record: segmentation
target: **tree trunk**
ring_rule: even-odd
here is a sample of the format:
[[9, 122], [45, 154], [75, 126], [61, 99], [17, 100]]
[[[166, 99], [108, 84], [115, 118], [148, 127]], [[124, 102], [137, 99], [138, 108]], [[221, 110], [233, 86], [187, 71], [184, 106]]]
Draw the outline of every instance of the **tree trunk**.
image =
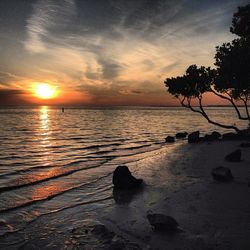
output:
[[[218, 126], [222, 128], [228, 129], [232, 129], [236, 131], [238, 133], [240, 133], [240, 129], [239, 129], [235, 126], [231, 125], [227, 125], [216, 122], [210, 119], [206, 112], [205, 111], [202, 105], [202, 96], [198, 97], [199, 101], [199, 108], [201, 109], [195, 109], [191, 104], [191, 98], [189, 98], [189, 99], [185, 97], [181, 100], [179, 99], [180, 102], [183, 107], [188, 108], [192, 111], [200, 114], [210, 123], [214, 125]], [[186, 98], [188, 104], [185, 104]]]

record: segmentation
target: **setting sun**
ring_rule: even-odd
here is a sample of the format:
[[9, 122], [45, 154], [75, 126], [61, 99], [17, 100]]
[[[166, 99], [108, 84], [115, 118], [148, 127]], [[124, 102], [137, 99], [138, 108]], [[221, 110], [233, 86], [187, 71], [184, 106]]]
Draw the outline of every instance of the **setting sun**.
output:
[[46, 83], [41, 83], [43, 84], [38, 84], [36, 87], [35, 92], [36, 96], [43, 99], [49, 99], [55, 97], [56, 93], [56, 91], [57, 87]]

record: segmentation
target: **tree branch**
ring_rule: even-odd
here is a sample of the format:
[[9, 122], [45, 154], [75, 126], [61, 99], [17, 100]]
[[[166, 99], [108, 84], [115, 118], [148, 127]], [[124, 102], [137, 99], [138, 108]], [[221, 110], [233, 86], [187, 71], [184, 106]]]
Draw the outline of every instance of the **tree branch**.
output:
[[240, 112], [237, 106], [233, 100], [233, 99], [230, 94], [226, 92], [226, 94], [230, 97], [223, 96], [225, 95], [220, 94], [213, 89], [211, 88], [209, 92], [211, 92], [217, 96], [221, 98], [229, 101], [233, 106], [236, 111], [237, 114], [239, 119], [242, 120], [249, 120], [249, 116], [247, 117], [243, 117]]
[[[191, 106], [191, 99], [186, 97], [182, 98], [184, 99], [178, 98], [182, 106], [182, 107], [189, 108], [191, 111], [202, 114], [203, 113], [199, 110], [195, 109]], [[186, 100], [188, 103], [187, 105], [185, 102]]]
[[217, 126], [227, 129], [232, 129], [236, 131], [237, 133], [241, 131], [235, 126], [231, 125], [225, 125], [214, 121], [209, 118], [203, 107], [202, 102], [202, 96], [201, 96], [197, 99], [199, 99], [199, 103], [200, 109], [202, 113], [202, 114], [206, 119], [208, 122], [209, 123], [210, 123]]
[[245, 98], [241, 97], [239, 98], [243, 101], [245, 109], [248, 120], [250, 121], [250, 117], [248, 108], [248, 104], [247, 101], [248, 103], [248, 98], [246, 94], [244, 94]]
[[[232, 129], [236, 131], [237, 133], [241, 131], [236, 127], [232, 125], [227, 125], [221, 124], [217, 122], [211, 120], [208, 116], [203, 107], [202, 102], [202, 95], [198, 97], [199, 101], [199, 106], [200, 110], [194, 108], [191, 104], [191, 98], [183, 97], [182, 100], [179, 96], [178, 98], [181, 105], [181, 106], [189, 109], [194, 112], [201, 114], [208, 122], [214, 125], [227, 129]], [[187, 101], [187, 104], [184, 102]]]

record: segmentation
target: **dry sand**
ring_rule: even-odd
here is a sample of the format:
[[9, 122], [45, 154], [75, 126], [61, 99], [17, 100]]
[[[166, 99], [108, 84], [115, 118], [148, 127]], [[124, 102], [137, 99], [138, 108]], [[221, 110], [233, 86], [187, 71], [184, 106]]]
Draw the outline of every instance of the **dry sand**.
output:
[[[110, 230], [123, 237], [140, 245], [142, 249], [162, 249], [166, 250], [179, 249], [201, 250], [208, 249], [250, 250], [250, 189], [248, 185], [250, 174], [250, 148], [242, 148], [242, 161], [238, 163], [231, 163], [224, 161], [224, 156], [239, 148], [240, 142], [214, 142], [188, 145], [187, 143], [176, 143], [172, 148], [171, 154], [162, 152], [145, 159], [129, 167], [136, 176], [144, 179], [146, 183], [142, 190], [124, 195], [114, 194], [117, 202], [114, 207], [99, 216], [99, 220]], [[183, 231], [172, 235], [154, 232], [150, 226], [146, 217], [148, 211], [166, 214], [175, 217]], [[229, 167], [235, 177], [234, 181], [227, 183], [219, 183], [214, 181], [211, 175], [211, 169], [218, 166]]]

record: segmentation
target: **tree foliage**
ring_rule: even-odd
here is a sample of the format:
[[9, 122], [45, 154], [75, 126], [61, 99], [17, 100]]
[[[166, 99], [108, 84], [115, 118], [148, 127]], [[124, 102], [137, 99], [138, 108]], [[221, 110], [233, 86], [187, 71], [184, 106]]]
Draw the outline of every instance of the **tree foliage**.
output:
[[230, 43], [226, 43], [221, 46], [216, 48], [215, 62], [215, 66], [217, 66], [217, 76], [215, 80], [215, 87], [219, 92], [224, 93], [230, 91], [230, 93], [234, 99], [239, 99], [243, 96], [248, 95], [249, 97], [250, 91], [250, 39], [235, 39]]
[[242, 37], [249, 38], [250, 32], [250, 4], [247, 5], [242, 7], [239, 7], [237, 12], [234, 15], [232, 21], [232, 26], [230, 27], [230, 31], [234, 34], [239, 35], [237, 36]]
[[199, 68], [195, 65], [192, 65], [188, 67], [184, 76], [173, 78], [168, 78], [165, 82], [166, 85], [170, 94], [174, 95], [179, 98], [180, 96], [184, 96], [188, 98], [194, 98], [198, 97], [209, 90], [214, 77], [214, 75], [215, 71], [210, 69], [211, 68], [206, 68], [203, 66]]
[[[250, 118], [249, 114], [248, 105], [250, 97], [250, 3], [247, 6], [239, 7], [237, 12], [234, 14], [230, 31], [239, 36], [239, 37], [231, 42], [226, 43], [216, 47], [215, 62], [215, 70], [208, 67], [192, 65], [188, 67], [184, 75], [176, 77], [168, 78], [164, 82], [170, 94], [179, 99], [182, 106], [190, 109], [195, 112], [199, 113], [205, 117], [209, 123], [225, 128], [233, 129], [239, 132], [239, 130], [235, 125], [222, 124], [210, 119], [203, 106], [202, 100], [205, 93], [211, 93], [229, 102], [234, 108], [239, 119], [250, 122]], [[239, 108], [239, 104], [243, 104], [245, 108], [245, 115], [242, 115]], [[193, 106], [193, 100], [198, 101], [198, 106]]]

